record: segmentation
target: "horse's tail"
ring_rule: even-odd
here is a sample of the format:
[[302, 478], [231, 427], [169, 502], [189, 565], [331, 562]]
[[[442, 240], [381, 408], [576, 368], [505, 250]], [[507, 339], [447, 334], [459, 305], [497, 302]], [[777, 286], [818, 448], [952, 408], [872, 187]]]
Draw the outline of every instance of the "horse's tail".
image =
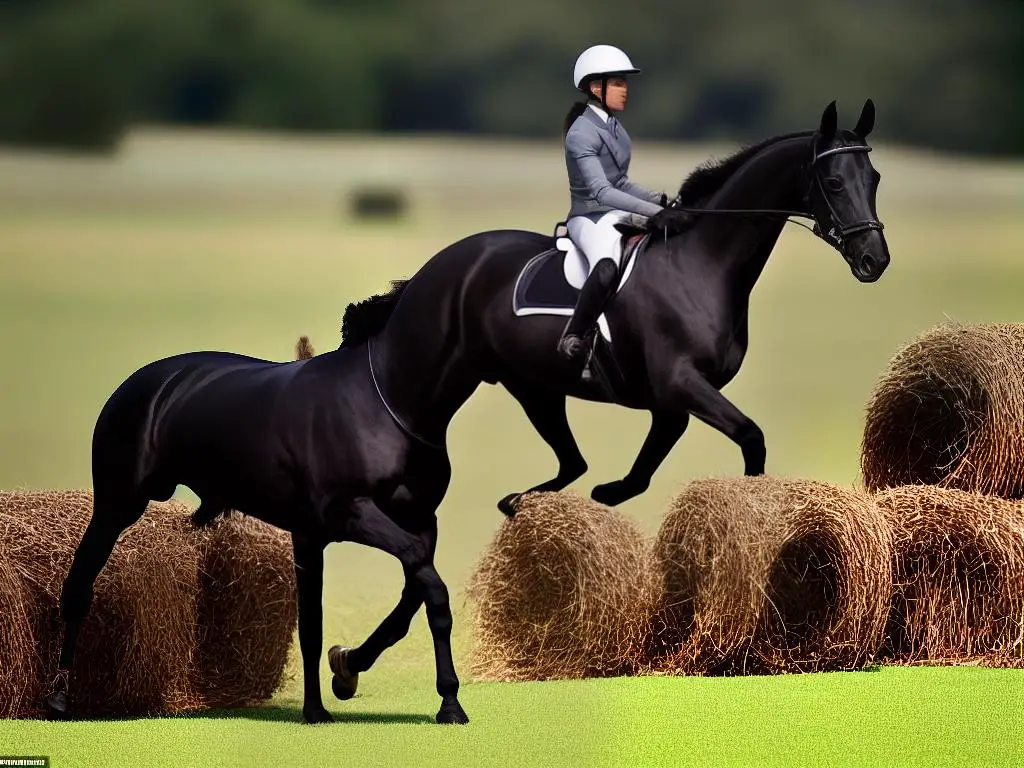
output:
[[374, 296], [349, 305], [344, 312], [342, 323], [342, 348], [356, 346], [365, 342], [383, 329], [391, 315], [407, 284], [407, 280], [392, 281], [392, 288], [388, 293]]
[[304, 360], [312, 358], [315, 354], [315, 351], [308, 336], [303, 335], [299, 339], [295, 347], [295, 356], [296, 360]]

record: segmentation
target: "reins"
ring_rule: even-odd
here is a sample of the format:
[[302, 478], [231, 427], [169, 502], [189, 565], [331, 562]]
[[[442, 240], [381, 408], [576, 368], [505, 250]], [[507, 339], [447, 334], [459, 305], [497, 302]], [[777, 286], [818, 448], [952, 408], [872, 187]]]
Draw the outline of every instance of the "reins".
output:
[[[850, 225], [843, 224], [822, 184], [821, 176], [817, 169], [817, 163], [823, 158], [842, 153], [863, 152], [870, 152], [872, 148], [866, 145], [852, 145], [838, 147], [817, 153], [817, 135], [812, 144], [812, 159], [807, 169], [813, 174], [813, 180], [829, 210], [832, 225], [827, 236], [820, 231], [818, 221], [811, 212], [776, 209], [716, 209], [685, 207], [676, 204], [678, 197], [667, 206], [673, 210], [702, 215], [718, 215], [768, 217], [784, 217], [787, 223], [792, 223], [804, 228], [834, 246], [840, 246], [845, 238], [864, 231], [875, 230], [880, 231], [884, 229], [884, 225], [876, 219], [866, 219]], [[809, 219], [815, 222], [813, 228], [791, 217]], [[804, 198], [809, 202], [810, 188]], [[668, 233], [666, 228], [665, 237], [667, 242]]]

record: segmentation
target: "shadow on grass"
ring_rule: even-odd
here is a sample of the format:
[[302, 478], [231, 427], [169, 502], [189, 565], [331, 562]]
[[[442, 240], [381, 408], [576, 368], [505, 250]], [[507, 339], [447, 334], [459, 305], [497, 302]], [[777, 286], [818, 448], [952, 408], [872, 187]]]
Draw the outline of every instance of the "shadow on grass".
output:
[[[301, 706], [282, 706], [279, 705], [233, 709], [215, 709], [148, 716], [105, 716], [73, 718], [56, 722], [70, 723], [133, 722], [151, 720], [194, 720], [209, 719], [213, 720], [244, 719], [254, 721], [305, 724], [302, 715]], [[331, 712], [335, 723], [325, 723], [324, 726], [352, 724], [400, 725], [405, 724], [435, 724], [434, 718], [425, 714], [381, 712], [349, 712]]]
[[[301, 707], [275, 706], [239, 709], [220, 709], [183, 713], [171, 717], [183, 719], [245, 719], [257, 721], [293, 722], [304, 724]], [[368, 712], [331, 712], [335, 722], [323, 725], [343, 725], [347, 723], [366, 724], [434, 724], [435, 720], [431, 716], [412, 713]]]

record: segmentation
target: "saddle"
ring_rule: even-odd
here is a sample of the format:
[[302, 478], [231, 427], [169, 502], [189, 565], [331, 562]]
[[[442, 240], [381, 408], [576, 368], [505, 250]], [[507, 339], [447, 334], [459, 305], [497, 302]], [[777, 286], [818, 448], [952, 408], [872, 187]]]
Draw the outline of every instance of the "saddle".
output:
[[[559, 229], [565, 229], [565, 222], [560, 222], [555, 227], [554, 246], [539, 253], [527, 262], [518, 276], [513, 294], [513, 311], [516, 316], [539, 315], [571, 316], [576, 305], [581, 290], [589, 274], [589, 262], [566, 234], [559, 234]], [[650, 235], [646, 231], [619, 223], [616, 227], [622, 234], [622, 255], [619, 261], [617, 294], [628, 280], [636, 260], [647, 245]], [[597, 320], [601, 334], [607, 342], [611, 342], [611, 331], [604, 314]]]
[[[528, 261], [518, 275], [513, 294], [513, 311], [516, 316], [545, 315], [568, 317], [572, 315], [582, 288], [589, 274], [589, 262], [566, 234], [560, 236], [559, 229], [566, 227], [563, 221], [555, 226], [554, 246], [539, 253]], [[616, 401], [625, 384], [612, 350], [612, 333], [606, 317], [603, 313], [598, 319], [599, 333], [595, 335], [590, 361], [596, 378], [611, 400]], [[620, 292], [628, 280], [634, 266], [649, 242], [650, 235], [647, 231], [624, 224], [617, 224], [616, 228], [622, 233], [622, 255], [620, 259], [616, 292]]]

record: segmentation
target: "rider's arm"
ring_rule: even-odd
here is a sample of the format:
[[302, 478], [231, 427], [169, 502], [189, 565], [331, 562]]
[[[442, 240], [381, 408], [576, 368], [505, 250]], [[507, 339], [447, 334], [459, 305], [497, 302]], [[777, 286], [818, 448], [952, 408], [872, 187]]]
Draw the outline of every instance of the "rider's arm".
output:
[[633, 196], [647, 200], [653, 203], [660, 203], [662, 193], [649, 190], [642, 186], [631, 181], [624, 175], [616, 185], [617, 188]]
[[566, 147], [576, 160], [580, 172], [593, 197], [600, 203], [614, 209], [622, 210], [646, 216], [652, 216], [662, 210], [661, 206], [616, 187], [607, 179], [598, 156], [599, 140], [588, 139], [587, 134], [570, 132], [566, 139]]

